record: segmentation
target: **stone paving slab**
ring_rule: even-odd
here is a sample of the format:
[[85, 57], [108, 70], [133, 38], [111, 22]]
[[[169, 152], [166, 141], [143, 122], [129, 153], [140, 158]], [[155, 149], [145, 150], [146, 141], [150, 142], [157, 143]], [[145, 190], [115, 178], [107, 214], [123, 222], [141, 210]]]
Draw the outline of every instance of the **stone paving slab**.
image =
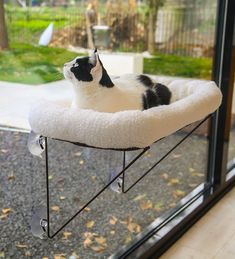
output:
[[65, 97], [72, 97], [72, 86], [67, 80], [56, 81], [56, 82], [39, 85], [27, 85], [0, 81], [0, 126], [14, 127], [16, 128], [30, 130], [30, 126], [28, 122], [28, 116], [31, 104], [35, 102], [40, 99], [58, 100]]

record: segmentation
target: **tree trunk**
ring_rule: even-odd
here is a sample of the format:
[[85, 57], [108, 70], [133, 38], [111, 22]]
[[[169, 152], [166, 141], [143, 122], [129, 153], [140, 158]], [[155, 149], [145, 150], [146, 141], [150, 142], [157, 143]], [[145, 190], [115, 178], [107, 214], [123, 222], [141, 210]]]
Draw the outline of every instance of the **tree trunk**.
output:
[[8, 49], [9, 47], [7, 31], [5, 20], [4, 9], [4, 0], [0, 0], [0, 49]]
[[86, 23], [87, 39], [88, 42], [87, 43], [89, 49], [94, 49], [95, 47], [95, 45], [93, 39], [92, 26], [90, 20], [90, 18], [87, 12], [86, 14]]
[[153, 10], [152, 9], [149, 13], [148, 22], [148, 51], [150, 54], [154, 54], [155, 50], [155, 33], [156, 29], [157, 15], [157, 11]]

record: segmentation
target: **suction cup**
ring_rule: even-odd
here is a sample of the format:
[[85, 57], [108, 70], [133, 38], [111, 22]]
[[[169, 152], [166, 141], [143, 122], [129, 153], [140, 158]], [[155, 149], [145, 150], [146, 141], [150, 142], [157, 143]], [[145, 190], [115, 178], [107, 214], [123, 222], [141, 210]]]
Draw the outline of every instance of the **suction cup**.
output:
[[45, 139], [44, 137], [40, 135], [35, 133], [36, 132], [31, 131], [28, 138], [28, 148], [31, 154], [41, 157], [41, 154], [44, 152], [45, 148]]
[[[120, 193], [122, 193], [123, 179], [123, 178], [124, 177], [120, 176], [110, 185], [110, 189], [115, 192]], [[111, 181], [116, 177], [119, 172], [121, 172], [121, 168], [120, 170], [116, 169], [118, 170], [114, 170], [110, 173], [110, 177], [109, 181]]]
[[41, 239], [46, 239], [47, 237], [47, 229], [48, 225], [47, 216], [47, 211], [45, 207], [37, 207], [33, 212], [31, 220], [31, 231], [33, 235], [33, 236], [38, 237]]

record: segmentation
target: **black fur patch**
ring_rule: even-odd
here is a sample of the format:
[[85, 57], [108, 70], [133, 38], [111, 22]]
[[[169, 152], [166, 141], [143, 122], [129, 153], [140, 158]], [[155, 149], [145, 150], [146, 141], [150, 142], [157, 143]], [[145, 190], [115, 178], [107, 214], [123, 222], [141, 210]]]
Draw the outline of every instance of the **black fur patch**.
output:
[[159, 83], [155, 84], [154, 88], [156, 93], [160, 100], [162, 106], [163, 105], [168, 105], [170, 103], [171, 95], [172, 95], [170, 90], [169, 90], [167, 86], [166, 86], [162, 84]]
[[146, 90], [144, 94], [142, 96], [143, 105], [143, 109], [147, 109], [157, 106], [161, 104], [161, 101], [157, 95], [153, 90], [147, 89], [149, 90]]
[[83, 57], [85, 58], [80, 58], [76, 60], [76, 63], [79, 65], [71, 68], [71, 72], [73, 72], [76, 78], [80, 81], [82, 81], [89, 82], [93, 80], [92, 75], [91, 76], [90, 72], [93, 67], [93, 65], [89, 63], [89, 57]]
[[99, 83], [103, 86], [109, 88], [113, 87], [114, 85], [109, 76], [107, 72], [103, 66], [102, 62], [101, 62], [99, 58], [99, 61], [102, 67], [102, 77]]
[[148, 109], [148, 106], [147, 99], [145, 95], [146, 94], [142, 94], [142, 98], [143, 110], [144, 110]]
[[147, 87], [152, 87], [154, 84], [152, 80], [152, 79], [145, 75], [140, 75], [139, 74], [138, 79], [141, 83]]

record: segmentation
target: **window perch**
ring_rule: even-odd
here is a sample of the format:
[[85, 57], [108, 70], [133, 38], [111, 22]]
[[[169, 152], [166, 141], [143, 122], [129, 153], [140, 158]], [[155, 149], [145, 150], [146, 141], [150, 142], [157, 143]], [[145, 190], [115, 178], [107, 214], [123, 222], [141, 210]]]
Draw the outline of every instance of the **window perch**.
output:
[[[142, 111], [125, 111], [114, 113], [102, 113], [91, 110], [75, 109], [70, 108], [71, 100], [66, 100], [54, 102], [48, 100], [44, 100], [34, 105], [31, 110], [29, 120], [32, 130], [29, 140], [29, 149], [32, 154], [39, 155], [45, 150], [46, 172], [47, 208], [38, 209], [33, 216], [31, 226], [33, 234], [41, 238], [47, 237], [52, 238], [56, 235], [78, 215], [105, 190], [110, 186], [115, 191], [123, 193], [127, 192], [149, 173], [179, 145], [186, 139], [220, 106], [222, 98], [222, 94], [214, 82], [210, 81], [179, 79], [175, 79], [163, 77], [158, 77], [157, 81], [168, 86], [172, 93], [172, 104], [155, 107]], [[111, 150], [118, 150], [123, 152], [122, 170], [115, 175], [112, 175], [109, 182], [63, 225], [51, 235], [50, 228], [50, 213], [49, 209], [50, 202], [48, 173], [48, 147], [47, 138], [52, 138], [61, 141], [66, 141], [81, 146]], [[125, 187], [125, 176], [126, 170], [134, 164], [150, 147], [154, 143], [161, 139], [198, 120], [202, 120], [200, 123], [160, 159], [138, 179], [128, 187]], [[140, 152], [132, 161], [126, 164], [126, 152], [139, 149]]]

